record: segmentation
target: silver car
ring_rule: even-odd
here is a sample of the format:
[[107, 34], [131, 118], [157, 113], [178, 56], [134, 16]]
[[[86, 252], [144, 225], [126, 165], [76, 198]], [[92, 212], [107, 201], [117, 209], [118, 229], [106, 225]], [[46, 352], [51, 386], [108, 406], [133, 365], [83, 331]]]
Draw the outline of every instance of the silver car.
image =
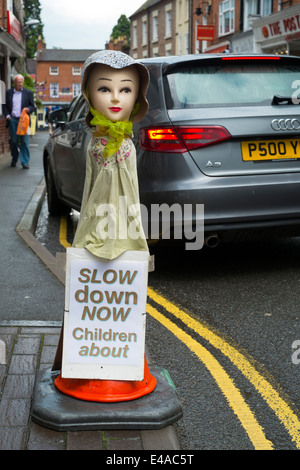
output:
[[[234, 240], [254, 235], [300, 235], [300, 57], [265, 55], [202, 54], [197, 55], [166, 57], [141, 60], [149, 69], [151, 79], [148, 94], [149, 110], [144, 120], [135, 126], [134, 141], [136, 148], [142, 213], [149, 241], [172, 237], [179, 240], [178, 231], [189, 225], [193, 232], [204, 227], [206, 244], [216, 246], [220, 240]], [[67, 113], [62, 110], [53, 113], [53, 119], [57, 121], [57, 128], [44, 150], [44, 163], [50, 213], [56, 213], [71, 207], [79, 211], [85, 175], [85, 150], [91, 134], [84, 122], [84, 102], [79, 96]], [[169, 224], [164, 224], [164, 217], [169, 218]]]

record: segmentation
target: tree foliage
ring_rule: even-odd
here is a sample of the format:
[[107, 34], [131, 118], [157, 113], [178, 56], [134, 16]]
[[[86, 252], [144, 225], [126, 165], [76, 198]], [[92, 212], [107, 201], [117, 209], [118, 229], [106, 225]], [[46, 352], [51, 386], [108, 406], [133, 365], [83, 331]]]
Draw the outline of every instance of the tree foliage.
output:
[[40, 21], [40, 23], [36, 25], [28, 26], [26, 28], [26, 54], [28, 58], [34, 58], [35, 54], [36, 54], [38, 37], [41, 36], [42, 39], [44, 39], [43, 32], [43, 28], [44, 26], [41, 20], [41, 6], [39, 0], [23, 0], [25, 17], [25, 22], [31, 19], [35, 19]]
[[24, 88], [30, 89], [34, 94], [35, 92], [35, 83], [31, 76], [27, 74], [24, 74]]
[[114, 27], [112, 31], [112, 35], [113, 39], [117, 39], [121, 36], [126, 36], [129, 40], [130, 36], [130, 22], [126, 15], [122, 14], [119, 18], [117, 23]]

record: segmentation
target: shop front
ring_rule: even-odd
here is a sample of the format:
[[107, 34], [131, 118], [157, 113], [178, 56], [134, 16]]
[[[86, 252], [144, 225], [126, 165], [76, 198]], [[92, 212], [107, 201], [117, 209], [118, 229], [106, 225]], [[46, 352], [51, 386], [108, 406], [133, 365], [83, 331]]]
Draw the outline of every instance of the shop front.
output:
[[298, 56], [300, 56], [300, 5], [298, 4], [263, 18], [256, 20], [252, 24], [256, 48], [256, 52], [260, 53], [281, 54], [288, 54]]
[[5, 90], [11, 87], [12, 83], [12, 77], [18, 72], [15, 68], [15, 63], [17, 59], [21, 59], [25, 57], [25, 50], [23, 42], [22, 44], [21, 28], [21, 24], [13, 14], [11, 11], [7, 10], [4, 17], [0, 17], [0, 155], [9, 152], [9, 138], [8, 131], [6, 127], [6, 120], [1, 109], [5, 99]]

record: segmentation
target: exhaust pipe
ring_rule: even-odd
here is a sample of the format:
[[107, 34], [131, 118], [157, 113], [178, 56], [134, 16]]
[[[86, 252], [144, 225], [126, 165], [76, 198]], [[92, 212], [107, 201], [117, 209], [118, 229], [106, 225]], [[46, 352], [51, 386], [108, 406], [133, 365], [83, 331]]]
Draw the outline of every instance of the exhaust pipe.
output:
[[204, 243], [207, 247], [214, 248], [218, 246], [220, 242], [220, 240], [218, 234], [213, 234], [209, 235], [205, 238]]

